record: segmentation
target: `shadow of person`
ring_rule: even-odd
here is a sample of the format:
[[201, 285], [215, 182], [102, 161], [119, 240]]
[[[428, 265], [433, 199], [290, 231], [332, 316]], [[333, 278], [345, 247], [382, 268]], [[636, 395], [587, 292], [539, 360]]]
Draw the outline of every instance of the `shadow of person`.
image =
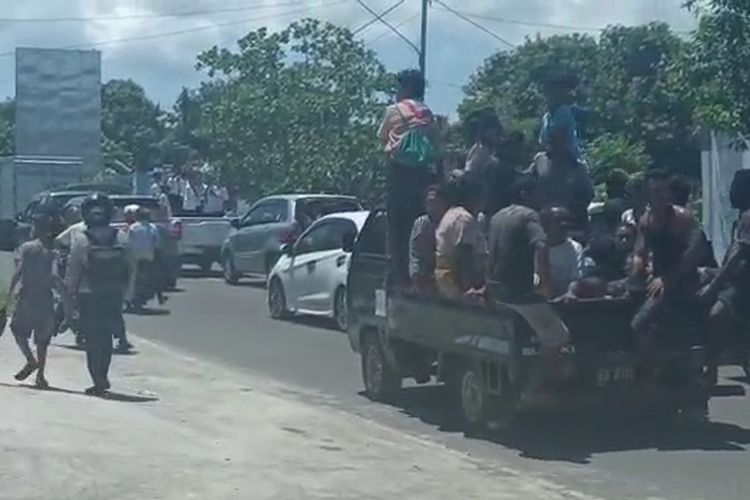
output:
[[171, 312], [169, 309], [159, 308], [142, 308], [130, 310], [124, 313], [137, 316], [167, 316], [171, 314]]
[[[19, 389], [46, 392], [61, 393], [80, 396], [93, 397], [82, 391], [78, 391], [52, 386], [44, 387], [40, 387], [33, 384], [25, 383], [14, 384], [10, 383], [0, 382], [0, 387], [14, 388]], [[153, 396], [146, 396], [134, 394], [127, 394], [109, 391], [99, 397], [102, 399], [127, 403], [140, 403], [157, 402], [160, 398]]]
[[520, 456], [536, 460], [569, 462], [579, 464], [589, 464], [594, 456], [600, 454], [642, 450], [673, 451], [683, 450], [720, 451], [745, 451], [750, 443], [750, 430], [737, 425], [719, 422], [702, 422], [685, 420], [678, 417], [667, 419], [664, 415], [612, 414], [605, 412], [581, 412], [577, 411], [525, 413], [500, 430], [466, 433], [455, 408], [448, 398], [444, 387], [435, 385], [404, 388], [391, 404], [402, 413], [437, 428], [441, 432], [451, 433], [464, 432], [465, 437], [492, 443], [518, 451]]
[[129, 403], [142, 403], [155, 402], [159, 401], [159, 398], [154, 396], [145, 396], [130, 394], [126, 394], [112, 391], [108, 391], [101, 396], [102, 399], [120, 402]]

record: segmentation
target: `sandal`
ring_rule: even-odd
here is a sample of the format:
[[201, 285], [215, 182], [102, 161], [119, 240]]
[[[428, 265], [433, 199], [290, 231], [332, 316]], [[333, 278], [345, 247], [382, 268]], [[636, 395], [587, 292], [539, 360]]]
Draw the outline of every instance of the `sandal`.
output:
[[26, 365], [13, 377], [18, 381], [23, 381], [27, 379], [31, 374], [39, 368], [38, 363], [34, 362], [27, 362]]

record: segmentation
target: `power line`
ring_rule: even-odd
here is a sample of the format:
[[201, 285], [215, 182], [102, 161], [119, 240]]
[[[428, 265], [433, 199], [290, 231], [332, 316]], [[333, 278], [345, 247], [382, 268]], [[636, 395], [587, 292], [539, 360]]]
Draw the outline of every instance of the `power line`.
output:
[[[84, 43], [60, 47], [58, 48], [67, 50], [78, 49], [90, 48], [116, 44], [158, 39], [202, 31], [212, 30], [218, 27], [223, 27], [243, 24], [256, 21], [269, 20], [305, 12], [309, 11], [309, 7], [290, 11], [271, 14], [264, 16], [220, 23], [215, 23], [209, 26], [205, 26], [190, 28], [169, 32], [165, 32], [139, 36]], [[342, 4], [346, 0], [339, 0], [319, 5], [322, 7], [332, 6]], [[9, 57], [14, 55], [15, 51], [0, 52], [0, 58]]]
[[[396, 24], [395, 25], [396, 28], [401, 28], [405, 25], [412, 21], [416, 18], [420, 16], [420, 11], [409, 16]], [[387, 29], [374, 38], [367, 40], [370, 44], [380, 40], [386, 36], [392, 33], [391, 30]]]
[[406, 43], [419, 55], [420, 51], [418, 47], [395, 27], [365, 3], [364, 0], [353, 0], [358, 4], [365, 10], [376, 18], [376, 20], [380, 22], [389, 28], [397, 35]]
[[393, 11], [405, 2], [405, 0], [400, 0], [394, 4], [390, 7], [383, 11], [378, 14], [378, 17], [372, 19], [368, 21], [353, 31], [352, 34], [356, 35], [376, 23], [383, 17], [387, 15]]
[[68, 22], [99, 22], [129, 20], [147, 19], [178, 18], [195, 17], [205, 15], [228, 13], [243, 12], [257, 10], [270, 9], [305, 4], [304, 0], [295, 0], [269, 5], [254, 5], [254, 6], [191, 11], [160, 13], [115, 15], [111, 16], [66, 17], [44, 18], [0, 18], [0, 23], [45, 23]]
[[[580, 32], [603, 32], [607, 29], [603, 27], [568, 25], [520, 20], [500, 17], [470, 12], [454, 9], [456, 13], [460, 13], [468, 17], [472, 18], [513, 25], [553, 29]], [[674, 29], [674, 33], [690, 33], [690, 30], [678, 29]], [[444, 8], [442, 10], [448, 10]]]
[[485, 33], [511, 48], [516, 48], [516, 45], [510, 42], [504, 38], [483, 26], [462, 13], [454, 9], [446, 4], [441, 0], [435, 0], [435, 2], [443, 7], [443, 10], [446, 10], [451, 13]]

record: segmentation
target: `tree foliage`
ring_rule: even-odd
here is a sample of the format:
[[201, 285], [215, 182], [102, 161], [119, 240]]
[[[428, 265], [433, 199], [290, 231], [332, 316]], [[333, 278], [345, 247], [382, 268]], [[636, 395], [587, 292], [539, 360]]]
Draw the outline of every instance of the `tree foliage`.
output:
[[604, 182], [608, 173], [619, 168], [628, 174], [633, 175], [643, 171], [648, 167], [650, 159], [642, 143], [632, 143], [622, 135], [615, 135], [605, 134], [594, 139], [587, 145], [586, 156], [592, 168], [591, 173], [595, 184], [600, 184]]
[[[673, 66], [680, 60], [686, 44], [671, 32], [666, 24], [654, 23], [635, 27], [612, 26], [604, 30], [598, 39], [580, 34], [529, 39], [513, 52], [500, 52], [489, 58], [471, 79], [466, 98], [459, 108], [461, 117], [476, 107], [490, 105], [498, 109], [510, 128], [524, 131], [527, 136], [536, 137], [545, 105], [537, 84], [539, 77], [547, 68], [562, 67], [580, 76], [579, 104], [589, 109], [589, 118], [580, 125], [583, 138], [588, 140], [605, 135], [616, 136], [630, 144], [640, 144], [654, 163], [680, 172], [697, 173], [699, 169], [699, 156], [693, 140], [694, 128], [691, 103], [681, 92], [673, 77]], [[642, 158], [632, 158], [631, 164], [640, 162]]]
[[685, 83], [684, 91], [690, 95], [695, 104], [695, 113], [697, 121], [708, 128], [746, 133], [750, 132], [750, 54], [750, 3], [743, 0], [712, 0], [708, 4], [688, 3], [701, 15], [698, 29], [695, 33], [689, 50], [680, 68], [681, 81]]
[[247, 197], [282, 191], [329, 191], [346, 192], [366, 197], [376, 192], [382, 183], [382, 163], [375, 132], [384, 104], [384, 97], [392, 87], [392, 80], [374, 54], [352, 36], [351, 31], [313, 20], [304, 20], [276, 33], [263, 28], [250, 33], [238, 42], [239, 52], [214, 47], [198, 56], [198, 66], [213, 78], [200, 89], [200, 137], [206, 139], [210, 161], [220, 170], [225, 181], [241, 187]]
[[102, 86], [102, 116], [103, 152], [107, 161], [116, 161], [125, 162], [137, 170], [147, 169], [160, 163], [160, 150], [159, 145], [164, 136], [163, 114], [160, 108], [147, 97], [143, 88], [131, 80], [111, 80]]

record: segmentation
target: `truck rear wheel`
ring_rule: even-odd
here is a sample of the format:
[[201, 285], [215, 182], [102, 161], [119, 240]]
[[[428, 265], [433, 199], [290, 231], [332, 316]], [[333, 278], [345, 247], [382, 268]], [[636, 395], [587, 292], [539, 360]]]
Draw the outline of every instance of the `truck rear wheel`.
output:
[[446, 387], [449, 397], [449, 402], [457, 417], [469, 431], [481, 431], [486, 427], [489, 417], [490, 397], [486, 390], [481, 371], [470, 362], [460, 362], [451, 368], [446, 380]]
[[391, 366], [386, 357], [381, 343], [379, 337], [375, 334], [369, 334], [365, 336], [361, 355], [362, 373], [366, 394], [371, 400], [384, 402], [392, 399], [401, 388], [402, 383], [402, 379], [395, 369]]

